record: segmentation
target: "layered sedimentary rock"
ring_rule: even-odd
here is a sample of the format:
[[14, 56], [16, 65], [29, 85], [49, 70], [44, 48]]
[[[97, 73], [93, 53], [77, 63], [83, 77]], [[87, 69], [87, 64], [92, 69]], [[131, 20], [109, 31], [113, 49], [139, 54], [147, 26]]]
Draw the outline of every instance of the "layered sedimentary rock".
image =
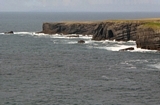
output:
[[[42, 32], [48, 34], [61, 34], [65, 35], [70, 34], [76, 34], [89, 35], [93, 35], [92, 39], [95, 40], [103, 40], [110, 39], [108, 40], [127, 41], [132, 40], [136, 41], [137, 45], [137, 47], [147, 49], [156, 50], [160, 50], [160, 21], [159, 19], [156, 19], [152, 20], [124, 20], [108, 21], [90, 22], [68, 22], [50, 23], [44, 23]], [[156, 25], [156, 29], [155, 27]]]
[[160, 31], [159, 30], [155, 30], [151, 28], [148, 28], [144, 29], [140, 28], [137, 32], [136, 37], [136, 43], [138, 48], [146, 49], [153, 50], [159, 50], [160, 52]]
[[95, 28], [98, 23], [80, 23], [76, 22], [78, 23], [72, 22], [63, 22], [61, 23], [44, 23], [43, 26], [43, 31], [42, 31], [43, 33], [52, 34], [57, 34], [55, 33], [67, 35], [68, 34], [77, 34], [90, 35], [92, 34], [93, 36], [94, 30], [94, 26]]
[[121, 41], [135, 40], [136, 38], [135, 34], [136, 34], [137, 27], [143, 23], [135, 22], [112, 22], [113, 21], [109, 22], [75, 22], [70, 22], [52, 23], [44, 23], [43, 26], [43, 31], [41, 32], [48, 34], [57, 34], [55, 33], [67, 35], [68, 34], [78, 34], [89, 35], [93, 35], [93, 40], [103, 40], [107, 39]]

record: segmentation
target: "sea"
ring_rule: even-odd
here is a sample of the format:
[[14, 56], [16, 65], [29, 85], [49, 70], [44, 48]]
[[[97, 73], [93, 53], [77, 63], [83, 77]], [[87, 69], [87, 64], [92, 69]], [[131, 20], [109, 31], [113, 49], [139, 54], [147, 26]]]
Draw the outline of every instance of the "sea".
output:
[[[108, 12], [107, 13], [103, 12], [95, 13], [97, 12], [73, 12], [69, 13], [57, 12], [22, 12], [1, 12], [0, 15], [0, 105], [160, 105], [160, 52], [153, 50], [145, 50], [136, 47], [135, 41], [130, 41], [126, 42], [120, 41], [108, 41], [110, 40], [97, 41], [91, 40], [91, 35], [80, 35], [80, 37], [67, 37], [63, 35], [57, 34], [50, 35], [41, 33], [40, 34], [36, 33], [42, 30], [42, 24], [45, 22], [77, 21], [93, 21], [117, 19], [132, 19], [155, 18], [160, 18], [160, 13], [134, 12], [131, 13], [127, 12], [123, 13], [123, 12], [116, 13]], [[133, 47], [136, 49], [132, 51], [119, 51], [119, 50], [128, 47]], [[14, 34], [3, 34], [9, 31], [14, 31]], [[85, 40], [84, 44], [76, 43], [80, 40]]]

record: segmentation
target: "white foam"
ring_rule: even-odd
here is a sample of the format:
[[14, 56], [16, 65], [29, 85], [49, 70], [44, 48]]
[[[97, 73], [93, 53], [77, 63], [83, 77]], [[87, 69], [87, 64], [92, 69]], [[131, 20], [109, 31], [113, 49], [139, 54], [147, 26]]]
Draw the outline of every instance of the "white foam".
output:
[[32, 32], [31, 35], [42, 36], [50, 36], [48, 34], [40, 33], [38, 33]]
[[89, 40], [85, 40], [86, 45], [87, 44], [92, 44], [97, 45], [99, 44], [94, 43], [90, 38]]
[[14, 34], [34, 34], [31, 32], [14, 32]]
[[111, 47], [106, 46], [102, 47], [96, 47], [100, 49], [105, 49], [111, 51], [119, 51], [119, 50], [131, 47], [136, 48], [136, 46], [130, 45], [122, 45], [114, 44], [116, 45], [112, 45]]
[[103, 41], [98, 41], [100, 42], [107, 43], [111, 43], [124, 44], [126, 43], [131, 44], [135, 44], [137, 42], [135, 41], [131, 41], [133, 40], [129, 41], [125, 42], [127, 41], [122, 41], [110, 40], [105, 40]]
[[[42, 33], [30, 32], [14, 32], [14, 34], [23, 35], [21, 36], [28, 35], [40, 37], [42, 36], [43, 37], [55, 38], [68, 39], [82, 39], [82, 40], [84, 39], [85, 40], [85, 44], [89, 44], [92, 45], [88, 47], [92, 48], [103, 49], [111, 51], [119, 51], [119, 50], [127, 48], [132, 47], [135, 49], [130, 51], [131, 52], [158, 52], [155, 50], [150, 50], [138, 48], [136, 46], [136, 42], [134, 41], [127, 41], [129, 42], [121, 41], [109, 40], [95, 41], [90, 39], [92, 39], [92, 35], [77, 35], [80, 37], [67, 37], [70, 36], [75, 36], [78, 34], [72, 34], [68, 35], [70, 34], [66, 35], [56, 34], [51, 35]], [[71, 41], [73, 42], [68, 41], [68, 44], [74, 44], [78, 42], [76, 41]], [[2, 35], [4, 35], [4, 33], [0, 33]], [[6, 34], [9, 35], [11, 34]]]
[[79, 35], [79, 38], [86, 39], [92, 39], [92, 36], [90, 35]]
[[129, 41], [126, 42], [132, 43], [136, 43], [136, 41], [131, 40]]
[[0, 35], [4, 35], [4, 33], [0, 33]]
[[117, 52], [118, 51], [122, 49], [127, 49], [125, 48], [133, 47], [135, 50], [136, 46], [134, 45], [118, 45], [118, 47], [116, 47]]
[[[81, 39], [91, 39], [93, 37], [89, 36], [85, 35], [87, 36], [74, 34], [63, 35], [59, 34], [54, 34], [49, 36], [52, 38], [56, 38], [69, 39], [78, 39], [76, 38]], [[78, 36], [79, 37], [74, 37], [74, 36]], [[71, 36], [73, 35], [73, 37]]]
[[50, 36], [47, 34], [42, 33], [30, 32], [14, 32], [14, 34], [21, 35], [25, 35], [38, 36]]
[[[101, 42], [106, 43], [118, 43], [118, 40], [117, 42], [114, 40], [106, 40]], [[120, 43], [120, 42], [119, 41], [119, 43]]]
[[57, 38], [61, 39], [62, 37], [62, 39], [66, 38], [62, 35], [56, 34], [52, 35], [50, 35], [50, 38]]
[[76, 41], [71, 41], [67, 43], [71, 44], [75, 44], [79, 42]]
[[[113, 40], [114, 41], [106, 40], [105, 41], [101, 41], [98, 43], [107, 44], [100, 47], [97, 46], [96, 48], [101, 49], [103, 49], [111, 51], [118, 51], [122, 49], [126, 49], [127, 48], [132, 47], [135, 49], [133, 50], [127, 50], [130, 52], [157, 52], [157, 50], [152, 50], [137, 48], [136, 46], [136, 42], [134, 41], [127, 41], [129, 42], [119, 41], [121, 42], [117, 41]], [[94, 44], [94, 41], [93, 42]]]
[[[47, 36], [51, 38], [57, 38], [70, 39], [78, 38], [85, 39], [90, 39], [93, 37], [90, 35], [83, 35], [71, 34], [66, 35], [56, 34], [51, 34], [53, 35], [41, 33], [31, 32], [14, 32], [14, 34], [21, 35], [23, 36], [24, 35], [39, 36]], [[0, 34], [4, 34], [5, 33], [0, 33]], [[75, 36], [80, 36], [78, 37], [74, 37]], [[71, 38], [72, 35], [74, 36], [72, 37]]]
[[[125, 49], [131, 47], [135, 48], [133, 49], [135, 50], [128, 50], [126, 51], [133, 52], [157, 52], [157, 50], [150, 50], [138, 48], [135, 46], [119, 45], [111, 47], [99, 47], [99, 49], [105, 49], [111, 51], [120, 51], [121, 49]], [[97, 46], [97, 48], [98, 48], [98, 47]]]
[[157, 52], [157, 50], [153, 50], [143, 49], [135, 47], [134, 50], [130, 51], [131, 52]]

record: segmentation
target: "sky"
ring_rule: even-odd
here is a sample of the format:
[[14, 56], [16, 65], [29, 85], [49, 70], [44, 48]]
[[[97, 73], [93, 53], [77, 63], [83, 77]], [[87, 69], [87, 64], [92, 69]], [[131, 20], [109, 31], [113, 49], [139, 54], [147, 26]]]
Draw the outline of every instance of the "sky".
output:
[[0, 12], [160, 12], [160, 0], [0, 0]]

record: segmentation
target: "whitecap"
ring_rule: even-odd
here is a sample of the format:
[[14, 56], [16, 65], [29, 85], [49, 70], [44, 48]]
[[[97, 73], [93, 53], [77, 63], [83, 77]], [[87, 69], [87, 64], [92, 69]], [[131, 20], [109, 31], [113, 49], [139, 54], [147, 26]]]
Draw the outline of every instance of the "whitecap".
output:
[[156, 68], [160, 70], [160, 63], [156, 63], [158, 64], [149, 65], [152, 67]]

